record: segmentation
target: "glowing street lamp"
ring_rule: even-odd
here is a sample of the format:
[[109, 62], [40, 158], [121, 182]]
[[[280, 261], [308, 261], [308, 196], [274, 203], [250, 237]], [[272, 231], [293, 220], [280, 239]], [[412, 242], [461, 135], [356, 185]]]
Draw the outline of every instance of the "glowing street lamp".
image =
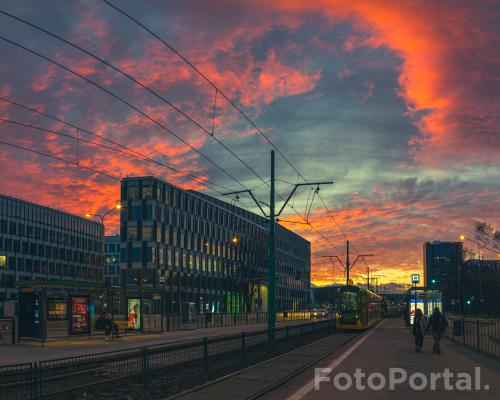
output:
[[104, 226], [104, 220], [107, 215], [116, 210], [120, 210], [123, 208], [121, 204], [119, 203], [117, 203], [114, 207], [107, 211], [103, 214], [97, 214], [87, 213], [84, 215], [88, 218], [93, 217], [99, 217], [101, 220], [101, 222]]

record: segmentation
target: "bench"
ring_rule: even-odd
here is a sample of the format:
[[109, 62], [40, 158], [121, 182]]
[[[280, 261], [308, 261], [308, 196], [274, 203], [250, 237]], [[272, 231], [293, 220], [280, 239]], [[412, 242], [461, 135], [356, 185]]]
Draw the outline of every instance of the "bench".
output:
[[[119, 336], [124, 336], [128, 334], [130, 332], [134, 332], [135, 330], [134, 329], [129, 327], [129, 322], [125, 320], [117, 320], [112, 322], [117, 325], [117, 331]], [[100, 331], [104, 332], [106, 330], [104, 329], [93, 329], [96, 331]], [[113, 333], [113, 337], [115, 337], [114, 332]]]

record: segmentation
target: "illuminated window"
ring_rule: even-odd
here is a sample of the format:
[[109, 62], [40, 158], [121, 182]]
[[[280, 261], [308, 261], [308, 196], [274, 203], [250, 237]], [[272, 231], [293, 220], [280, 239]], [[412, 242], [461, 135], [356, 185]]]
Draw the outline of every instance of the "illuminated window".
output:
[[142, 240], [145, 241], [151, 241], [153, 236], [153, 231], [151, 226], [143, 226], [142, 231]]
[[149, 199], [153, 198], [153, 188], [150, 186], [145, 186], [142, 188], [143, 198], [144, 199]]
[[127, 237], [129, 241], [132, 241], [137, 240], [137, 227], [135, 226], [128, 226], [127, 231]]
[[0, 269], [6, 269], [7, 267], [7, 257], [4, 255], [0, 255]]

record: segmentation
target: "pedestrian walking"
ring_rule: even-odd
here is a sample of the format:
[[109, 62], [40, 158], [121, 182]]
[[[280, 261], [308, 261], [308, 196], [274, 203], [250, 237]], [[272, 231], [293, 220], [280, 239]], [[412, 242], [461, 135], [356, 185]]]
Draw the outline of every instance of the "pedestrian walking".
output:
[[412, 333], [415, 338], [415, 348], [416, 352], [420, 352], [422, 347], [425, 334], [427, 330], [427, 322], [425, 317], [420, 309], [416, 309], [414, 318], [413, 320]]
[[432, 334], [434, 341], [432, 351], [438, 354], [441, 354], [441, 350], [440, 343], [442, 337], [448, 327], [448, 323], [446, 319], [437, 306], [434, 311], [429, 320], [427, 330], [432, 332]]

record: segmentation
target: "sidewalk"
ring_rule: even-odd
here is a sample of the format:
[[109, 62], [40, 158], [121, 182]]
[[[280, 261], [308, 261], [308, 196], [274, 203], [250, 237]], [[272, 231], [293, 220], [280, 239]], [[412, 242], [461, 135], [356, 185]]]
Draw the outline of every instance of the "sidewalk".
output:
[[[0, 345], [0, 365], [24, 363], [96, 353], [118, 350], [151, 345], [203, 338], [209, 336], [233, 335], [243, 332], [249, 332], [267, 329], [267, 324], [260, 324], [256, 325], [241, 325], [198, 329], [191, 331], [171, 331], [160, 334], [143, 334], [124, 336], [119, 339], [107, 340], [99, 337], [88, 339], [84, 337], [66, 338], [46, 342], [44, 347], [37, 341], [23, 341], [21, 345]], [[309, 320], [279, 322], [276, 326], [286, 326], [310, 322]]]
[[[369, 399], [374, 400], [391, 398], [398, 399], [451, 399], [491, 399], [500, 398], [500, 362], [487, 357], [447, 340], [442, 340], [442, 355], [435, 354], [431, 351], [432, 337], [426, 336], [421, 354], [415, 352], [413, 338], [401, 320], [388, 319], [374, 331], [365, 332], [366, 339], [358, 344], [362, 337], [358, 338], [331, 356], [314, 365], [319, 368], [332, 368], [329, 382], [321, 382], [318, 390], [314, 390], [315, 371], [313, 367], [301, 374], [284, 386], [267, 395], [263, 399], [314, 400], [330, 399], [341, 400]], [[417, 391], [407, 382], [395, 385], [395, 390], [389, 390], [389, 384], [380, 390], [369, 389], [366, 378], [374, 372], [383, 374], [388, 381], [390, 368], [403, 368], [409, 377], [416, 373], [425, 374], [429, 383], [431, 373], [442, 373], [446, 367], [456, 376], [450, 380], [454, 390], [445, 390], [443, 379], [438, 380], [434, 391], [429, 385]], [[472, 378], [472, 390], [457, 390], [455, 386], [457, 373], [469, 373]], [[352, 377], [352, 386], [345, 390], [340, 390], [333, 385], [334, 377], [340, 373], [346, 373]], [[367, 375], [364, 379], [365, 390], [356, 389], [354, 374], [358, 367]], [[475, 390], [475, 367], [480, 367], [480, 390]], [[420, 383], [422, 379], [416, 379], [416, 383]], [[375, 384], [380, 379], [374, 379]]]

